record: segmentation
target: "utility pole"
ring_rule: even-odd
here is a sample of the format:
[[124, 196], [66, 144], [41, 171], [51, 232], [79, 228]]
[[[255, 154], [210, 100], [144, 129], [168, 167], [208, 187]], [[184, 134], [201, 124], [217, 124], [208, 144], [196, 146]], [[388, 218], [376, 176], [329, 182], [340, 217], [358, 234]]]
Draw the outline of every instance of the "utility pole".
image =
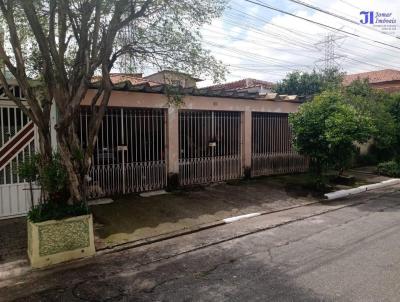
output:
[[319, 50], [324, 52], [324, 56], [320, 59], [315, 61], [316, 66], [320, 66], [320, 69], [322, 64], [322, 69], [326, 70], [339, 69], [340, 65], [337, 60], [346, 56], [342, 55], [338, 55], [335, 51], [336, 46], [337, 48], [337, 41], [341, 39], [346, 38], [345, 36], [336, 36], [332, 34], [329, 34], [325, 36], [324, 40], [321, 41], [315, 44], [316, 48]]

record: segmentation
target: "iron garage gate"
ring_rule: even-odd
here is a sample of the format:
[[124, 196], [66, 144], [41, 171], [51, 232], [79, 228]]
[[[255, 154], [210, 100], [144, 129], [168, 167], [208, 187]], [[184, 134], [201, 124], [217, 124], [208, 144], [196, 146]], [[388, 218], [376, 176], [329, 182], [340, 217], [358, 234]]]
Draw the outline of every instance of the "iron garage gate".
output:
[[[116, 194], [121, 194], [154, 190], [166, 187], [166, 175], [167, 175], [165, 154], [166, 138], [166, 113], [164, 109], [108, 108], [100, 128], [93, 158], [93, 166], [90, 173], [91, 180], [88, 186], [88, 194], [91, 198]], [[87, 130], [90, 114], [89, 109], [82, 109], [81, 118], [81, 140], [83, 145], [87, 134]]]
[[242, 135], [241, 112], [206, 111], [182, 110], [179, 114], [179, 176], [181, 185], [200, 184], [239, 178], [242, 176]]
[[255, 176], [279, 174], [298, 172], [305, 172], [308, 168], [308, 160], [304, 157], [298, 154], [292, 147], [292, 140], [290, 127], [287, 113], [266, 113], [252, 112], [252, 175]]

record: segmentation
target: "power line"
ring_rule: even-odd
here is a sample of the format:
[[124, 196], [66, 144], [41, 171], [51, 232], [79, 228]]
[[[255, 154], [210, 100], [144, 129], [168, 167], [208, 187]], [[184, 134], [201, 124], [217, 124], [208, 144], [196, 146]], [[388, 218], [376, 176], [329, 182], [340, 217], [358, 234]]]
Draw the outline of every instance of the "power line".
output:
[[[254, 27], [255, 26], [247, 25], [241, 27], [245, 27], [250, 29], [254, 32], [255, 32], [259, 33], [263, 35], [267, 35], [287, 42], [295, 44], [305, 49], [311, 50], [313, 45], [308, 42], [296, 41], [296, 43], [294, 43], [293, 38], [280, 34], [272, 32], [266, 32]], [[227, 19], [229, 20], [225, 21], [228, 24], [237, 25], [236, 19]]]
[[[249, 30], [260, 35], [260, 37], [256, 39], [270, 43], [272, 41], [265, 39], [264, 35], [270, 35], [270, 32], [260, 30], [253, 27], [245, 26], [240, 23], [236, 22], [232, 22], [231, 25], [247, 30]], [[290, 41], [286, 39], [282, 39], [278, 34], [278, 36], [274, 35], [274, 38], [289, 42], [291, 48], [294, 49], [293, 46], [297, 44], [292, 41], [298, 39], [298, 34], [301, 34], [313, 36], [313, 35], [308, 33], [288, 28], [282, 26], [278, 26], [294, 34], [294, 37], [290, 37]], [[360, 49], [365, 50], [370, 52], [370, 50], [360, 45], [352, 45], [352, 49], [337, 46], [340, 48], [347, 51], [346, 56], [354, 51], [355, 47]], [[261, 21], [268, 22], [268, 20], [256, 17], [250, 14], [242, 13], [239, 15], [245, 15], [254, 19], [260, 20]], [[235, 39], [242, 40], [248, 43], [252, 41], [254, 45], [261, 46], [256, 41], [252, 40], [251, 41], [242, 39]], [[397, 52], [397, 50], [383, 47], [379, 50], [386, 50], [392, 52]], [[310, 56], [300, 53], [298, 55], [314, 59], [316, 56]], [[373, 43], [366, 41], [359, 41], [368, 45], [374, 45]], [[378, 66], [374, 64], [369, 64], [366, 62], [361, 62], [365, 65]], [[309, 47], [305, 48], [306, 47], [302, 46], [301, 47], [312, 51], [316, 49], [314, 48], [310, 49]], [[388, 68], [388, 66], [382, 66], [385, 63], [379, 62], [383, 68]], [[314, 46], [316, 45], [309, 42], [305, 44]], [[377, 59], [366, 58], [370, 61], [373, 60], [375, 61]], [[239, 10], [233, 9], [239, 12]], [[269, 25], [273, 25], [271, 22]], [[285, 37], [289, 38], [289, 37], [285, 36]], [[277, 43], [281, 44], [280, 42]]]
[[[272, 26], [280, 28], [289, 32], [295, 35], [295, 39], [299, 39], [298, 35], [308, 36], [308, 39], [312, 39], [315, 35], [302, 31], [296, 30], [272, 23], [270, 21], [263, 18], [257, 17], [253, 15], [242, 12], [238, 9], [231, 8], [229, 9], [234, 10], [240, 13], [241, 12], [241, 15], [245, 15], [257, 20], [263, 21], [267, 23]], [[382, 46], [381, 50], [385, 50], [397, 53], [397, 51], [398, 50], [385, 47]], [[375, 46], [376, 45], [372, 43], [364, 40], [360, 40], [360, 42], [373, 46]], [[336, 31], [328, 28], [329, 31], [334, 32]], [[268, 33], [264, 31], [263, 32], [268, 35], [270, 33]], [[240, 23], [235, 23], [238, 24]]]
[[[243, 54], [249, 56], [249, 58], [255, 58], [259, 57], [259, 58], [277, 62], [278, 64], [279, 62], [292, 64], [296, 62], [279, 59], [272, 57], [261, 55], [251, 52], [243, 51], [245, 50], [234, 49], [230, 48], [230, 46], [219, 44], [212, 42], [206, 42], [206, 44], [208, 44], [212, 46], [224, 49], [228, 49], [228, 52], [232, 52], [241, 55], [239, 54]], [[310, 67], [308, 66], [310, 65], [299, 64], [295, 64], [298, 66]]]
[[[313, 5], [306, 3], [302, 1], [296, 0], [287, 0], [292, 2], [323, 13], [345, 21], [350, 23], [355, 24], [360, 27], [360, 23], [348, 18], [329, 11]], [[393, 38], [400, 39], [400, 38], [384, 32], [378, 30], [374, 28], [364, 27], [370, 30], [372, 30], [391, 37]]]
[[341, 2], [348, 5], [348, 6], [352, 7], [356, 9], [363, 10], [361, 8], [354, 5], [344, 0], [338, 0]]
[[[305, 68], [311, 70], [313, 66], [309, 65], [298, 64], [292, 61], [286, 61], [278, 59], [275, 57], [269, 57], [235, 48], [215, 43], [211, 41], [204, 41], [205, 43], [223, 51], [223, 53], [213, 50], [213, 53], [217, 54], [254, 62], [253, 65], [258, 67], [246, 66], [243, 64], [234, 65], [230, 64], [227, 66], [235, 70], [239, 69], [261, 73], [264, 71], [270, 74], [274, 73], [270, 71], [275, 71], [283, 69], [287, 71], [296, 70], [300, 70]], [[388, 66], [372, 64], [370, 58], [363, 61], [358, 60], [349, 56], [352, 50], [347, 50], [350, 52], [344, 55], [348, 61], [352, 61], [368, 66], [382, 68], [388, 68]], [[252, 43], [248, 41], [244, 41], [251, 45], [260, 46], [260, 43]], [[284, 63], [271, 63], [275, 61], [282, 62]], [[316, 57], [304, 56], [314, 59]]]
[[358, 34], [352, 33], [348, 31], [321, 23], [304, 17], [298, 16], [289, 12], [285, 11], [281, 9], [270, 6], [265, 4], [250, 0], [244, 0], [244, 1], [263, 7], [294, 17], [302, 20], [308, 22], [327, 28], [353, 36], [371, 41], [378, 44], [383, 45], [400, 50], [400, 47], [383, 42], [361, 36]]

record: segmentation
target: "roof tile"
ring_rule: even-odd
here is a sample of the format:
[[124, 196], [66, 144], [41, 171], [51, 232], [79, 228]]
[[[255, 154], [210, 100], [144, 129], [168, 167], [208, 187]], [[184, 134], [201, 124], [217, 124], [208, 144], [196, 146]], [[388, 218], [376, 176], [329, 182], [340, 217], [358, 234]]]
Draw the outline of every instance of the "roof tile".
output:
[[371, 84], [376, 83], [386, 82], [393, 81], [399, 81], [400, 79], [400, 72], [399, 70], [389, 69], [383, 69], [385, 70], [381, 70], [361, 73], [347, 75], [345, 76], [343, 81], [343, 85], [348, 86], [352, 82], [358, 79], [368, 79]]

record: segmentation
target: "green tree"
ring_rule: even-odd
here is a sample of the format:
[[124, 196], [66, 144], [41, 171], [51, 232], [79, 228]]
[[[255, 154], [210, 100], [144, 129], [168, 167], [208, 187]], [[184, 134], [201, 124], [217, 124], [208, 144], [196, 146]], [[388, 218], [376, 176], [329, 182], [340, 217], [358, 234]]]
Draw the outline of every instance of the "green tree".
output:
[[[5, 44], [0, 44], [0, 60], [16, 79], [26, 102], [15, 97], [9, 88], [4, 70], [0, 69], [0, 83], [6, 94], [37, 126], [40, 142], [40, 150], [44, 158], [51, 159], [50, 109], [54, 103], [58, 110], [58, 121], [56, 125], [56, 137], [62, 164], [66, 169], [71, 201], [80, 202], [85, 199], [85, 185], [100, 125], [110, 98], [112, 87], [110, 72], [113, 67], [124, 65], [125, 59], [129, 57], [134, 69], [149, 65], [161, 69], [171, 69], [189, 73], [198, 76], [211, 77], [217, 80], [223, 77], [225, 69], [208, 51], [202, 48], [200, 30], [203, 25], [222, 14], [225, 4], [225, 0], [90, 0], [0, 0], [0, 14], [4, 30]], [[85, 148], [80, 145], [78, 132], [80, 104], [87, 94], [92, 79], [95, 74], [101, 76], [101, 83], [91, 102], [92, 112], [88, 127], [89, 131]]]
[[351, 104], [356, 110], [370, 118], [374, 127], [374, 132], [372, 136], [374, 147], [378, 156], [383, 156], [379, 154], [387, 154], [392, 157], [393, 145], [396, 140], [396, 132], [397, 134], [396, 123], [394, 117], [389, 110], [392, 103], [390, 100], [392, 99], [390, 95], [381, 90], [373, 89], [369, 84], [368, 79], [362, 80], [359, 79], [354, 81], [348, 86], [344, 88], [345, 99], [347, 103]]
[[343, 73], [336, 69], [332, 69], [319, 72], [314, 70], [310, 73], [297, 71], [290, 73], [281, 81], [277, 83], [275, 90], [277, 93], [282, 94], [296, 95], [306, 97], [311, 97], [327, 89], [334, 89], [340, 86], [343, 78]]
[[331, 168], [336, 169], [340, 174], [347, 167], [353, 155], [356, 151], [355, 142], [364, 143], [370, 138], [373, 131], [373, 126], [370, 118], [362, 114], [352, 106], [345, 103], [343, 94], [338, 91], [327, 91], [315, 97], [313, 101], [305, 103], [301, 105], [299, 111], [290, 115], [290, 121], [293, 131], [293, 142], [295, 147], [299, 153], [310, 158], [310, 165], [311, 171], [317, 175], [319, 179], [326, 170]]
[[395, 161], [400, 165], [400, 95], [398, 92], [397, 94], [393, 94], [389, 100], [389, 111], [394, 121], [395, 128], [395, 132], [394, 139], [392, 147], [394, 152], [395, 157]]

